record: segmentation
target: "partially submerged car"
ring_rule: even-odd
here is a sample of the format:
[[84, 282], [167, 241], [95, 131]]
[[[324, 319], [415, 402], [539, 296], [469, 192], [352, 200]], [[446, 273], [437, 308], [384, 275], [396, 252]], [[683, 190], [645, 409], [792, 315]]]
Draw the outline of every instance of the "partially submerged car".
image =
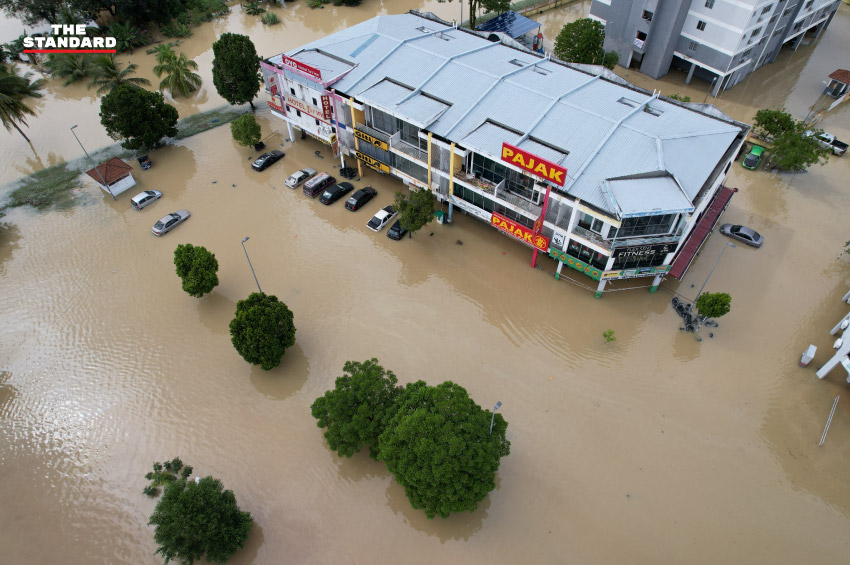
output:
[[762, 235], [748, 227], [740, 225], [724, 224], [720, 228], [721, 233], [748, 245], [758, 248], [762, 246], [763, 242], [763, 238]]
[[162, 197], [162, 192], [155, 190], [146, 190], [134, 196], [131, 200], [131, 205], [135, 210], [140, 210]]
[[396, 216], [397, 213], [393, 206], [389, 205], [378, 211], [367, 224], [367, 227], [373, 231], [378, 232], [389, 223], [392, 218]]
[[351, 211], [356, 211], [377, 195], [377, 191], [371, 187], [365, 187], [355, 192], [345, 203], [345, 208]]
[[742, 162], [742, 166], [746, 168], [751, 170], [755, 170], [758, 166], [762, 158], [765, 148], [761, 146], [754, 145], [750, 152], [744, 159]]
[[291, 188], [296, 188], [303, 183], [316, 175], [317, 171], [311, 168], [305, 168], [292, 174], [284, 183]]
[[272, 152], [261, 154], [252, 164], [252, 168], [257, 171], [261, 171], [279, 160], [285, 156], [284, 152], [277, 150], [270, 151]]
[[160, 236], [170, 231], [178, 225], [185, 221], [191, 214], [186, 210], [180, 209], [161, 218], [152, 228], [152, 233], [157, 236]]
[[354, 189], [353, 184], [346, 182], [342, 182], [327, 189], [320, 197], [320, 202], [326, 205], [329, 205], [335, 202]]

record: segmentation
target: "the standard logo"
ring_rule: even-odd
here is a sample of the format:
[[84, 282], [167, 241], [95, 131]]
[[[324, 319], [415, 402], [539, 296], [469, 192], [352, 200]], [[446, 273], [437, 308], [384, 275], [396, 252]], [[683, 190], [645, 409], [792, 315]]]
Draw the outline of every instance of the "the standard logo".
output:
[[86, 26], [82, 24], [71, 25], [51, 24], [52, 35], [44, 37], [27, 37], [23, 38], [24, 53], [116, 53], [116, 39], [112, 37], [88, 37], [86, 33]]

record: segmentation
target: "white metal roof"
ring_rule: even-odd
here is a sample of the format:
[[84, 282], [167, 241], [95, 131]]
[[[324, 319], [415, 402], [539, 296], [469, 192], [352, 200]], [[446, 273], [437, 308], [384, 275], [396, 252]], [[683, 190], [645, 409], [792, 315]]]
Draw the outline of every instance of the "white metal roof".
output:
[[674, 178], [668, 175], [643, 178], [618, 179], [607, 181], [607, 188], [612, 198], [618, 217], [623, 218], [641, 216], [692, 212], [694, 208], [691, 202]]

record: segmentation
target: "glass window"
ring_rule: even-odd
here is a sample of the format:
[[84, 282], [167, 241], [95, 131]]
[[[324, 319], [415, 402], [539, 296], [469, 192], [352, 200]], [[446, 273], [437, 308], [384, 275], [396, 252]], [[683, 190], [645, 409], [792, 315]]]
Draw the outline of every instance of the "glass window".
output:
[[600, 269], [605, 269], [608, 258], [607, 256], [577, 242], [573, 240], [570, 240], [566, 252], [574, 257], [592, 265]]
[[368, 125], [373, 128], [388, 134], [392, 135], [399, 129], [396, 118], [388, 114], [374, 108], [371, 108], [371, 117], [372, 123]]
[[693, 41], [692, 40], [689, 44], [688, 50], [693, 52], [697, 50], [698, 44], [697, 42]]
[[623, 222], [618, 232], [618, 237], [622, 238], [652, 235], [659, 235], [669, 233], [676, 218], [677, 214], [668, 214], [664, 215], [648, 216], [633, 218], [626, 218]]
[[715, 0], [706, 0], [705, 5], [706, 8], [713, 9], [715, 2]]
[[769, 13], [773, 6], [771, 5], [769, 5], [763, 8], [761, 13], [764, 14]]
[[594, 219], [591, 229], [591, 231], [601, 234], [602, 228], [603, 228], [603, 224], [602, 220], [596, 219]]
[[705, 30], [706, 24], [706, 22], [700, 20], [699, 22], [698, 20], [697, 26], [696, 26], [698, 30]]

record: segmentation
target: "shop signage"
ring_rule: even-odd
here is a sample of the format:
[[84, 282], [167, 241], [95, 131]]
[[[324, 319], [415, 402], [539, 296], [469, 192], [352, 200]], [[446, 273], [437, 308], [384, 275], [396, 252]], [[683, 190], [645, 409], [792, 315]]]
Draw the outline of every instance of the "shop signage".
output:
[[314, 118], [324, 121], [326, 121], [324, 114], [321, 110], [298, 99], [287, 96], [285, 98], [286, 104], [291, 108], [296, 109]]
[[525, 151], [507, 143], [503, 143], [502, 150], [501, 159], [506, 162], [510, 163], [547, 180], [559, 186], [564, 186], [566, 178], [567, 169], [542, 158]]
[[619, 271], [607, 271], [602, 274], [602, 279], [636, 278], [634, 277], [648, 276], [652, 276], [669, 272], [671, 268], [671, 264], [666, 266], [652, 267], [645, 267], [630, 269]]
[[280, 81], [280, 77], [273, 74], [269, 76], [270, 99], [267, 104], [273, 109], [279, 112], [284, 113], [280, 90], [277, 83]]
[[544, 252], [548, 251], [549, 245], [549, 238], [538, 234], [534, 234], [532, 230], [513, 221], [497, 213], [492, 213], [490, 221], [492, 225], [520, 240]]
[[321, 98], [323, 114], [326, 120], [330, 121], [332, 117], [332, 109], [329, 95], [322, 95]]
[[648, 262], [656, 257], [665, 255], [675, 250], [675, 244], [661, 244], [657, 245], [649, 245], [630, 247], [616, 248], [613, 254], [614, 259], [623, 257], [632, 260], [644, 261]]
[[453, 195], [450, 197], [453, 204], [466, 212], [484, 220], [490, 223], [492, 214], [489, 212], [460, 199], [455, 198]]
[[386, 174], [390, 172], [389, 166], [363, 153], [356, 151], [356, 157], [365, 163], [370, 167], [379, 172]]
[[320, 81], [322, 80], [321, 72], [319, 69], [303, 63], [285, 55], [282, 55], [282, 63], [284, 67], [297, 70], [313, 77]]
[[554, 248], [549, 251], [549, 256], [563, 263], [569, 267], [579, 271], [596, 280], [602, 279], [602, 271], [593, 266], [570, 255], [563, 251]]
[[309, 131], [303, 129], [301, 130], [311, 137], [319, 141], [324, 144], [332, 146], [336, 139], [335, 134], [331, 136], [331, 141], [323, 138]]
[[565, 233], [558, 231], [553, 232], [552, 242], [555, 247], [562, 248], [564, 244], [565, 240]]
[[354, 136], [375, 146], [385, 151], [388, 151], [388, 144], [381, 140], [359, 130], [354, 129]]

